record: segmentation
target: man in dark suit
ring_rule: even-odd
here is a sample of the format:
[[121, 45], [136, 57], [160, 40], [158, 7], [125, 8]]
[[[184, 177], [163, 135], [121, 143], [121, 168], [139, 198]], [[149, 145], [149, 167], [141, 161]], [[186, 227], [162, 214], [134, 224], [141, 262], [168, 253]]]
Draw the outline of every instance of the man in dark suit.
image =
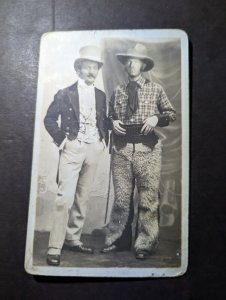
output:
[[55, 95], [54, 100], [49, 107], [44, 122], [46, 128], [55, 143], [61, 150], [58, 174], [58, 190], [55, 201], [55, 206], [53, 222], [53, 226], [50, 234], [47, 261], [48, 265], [60, 265], [61, 250], [64, 245], [74, 251], [90, 254], [93, 253], [93, 249], [83, 244], [80, 240], [86, 214], [86, 205], [90, 189], [92, 184], [99, 159], [108, 141], [108, 132], [106, 126], [106, 98], [105, 93], [95, 87], [94, 82], [103, 63], [101, 59], [100, 49], [94, 46], [86, 46], [80, 49], [80, 57], [75, 60], [74, 66], [79, 78], [77, 82], [71, 86], [61, 90]]

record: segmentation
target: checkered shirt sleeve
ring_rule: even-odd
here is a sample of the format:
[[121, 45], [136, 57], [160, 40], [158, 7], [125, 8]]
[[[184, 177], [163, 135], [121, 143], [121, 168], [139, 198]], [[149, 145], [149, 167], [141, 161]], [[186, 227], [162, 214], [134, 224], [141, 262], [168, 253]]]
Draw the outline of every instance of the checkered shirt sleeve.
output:
[[159, 87], [160, 89], [158, 103], [158, 109], [161, 114], [167, 114], [169, 118], [169, 121], [172, 122], [176, 120], [176, 112], [173, 106], [169, 100], [164, 90], [160, 85]]

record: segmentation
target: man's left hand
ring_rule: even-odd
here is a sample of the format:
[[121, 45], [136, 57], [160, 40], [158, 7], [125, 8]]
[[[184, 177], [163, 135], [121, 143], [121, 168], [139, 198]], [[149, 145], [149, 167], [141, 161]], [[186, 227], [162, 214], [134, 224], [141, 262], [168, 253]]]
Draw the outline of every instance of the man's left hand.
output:
[[141, 130], [141, 134], [142, 132], [145, 136], [146, 135], [155, 128], [158, 122], [158, 117], [156, 116], [150, 116], [152, 117], [148, 117], [144, 122], [144, 124]]

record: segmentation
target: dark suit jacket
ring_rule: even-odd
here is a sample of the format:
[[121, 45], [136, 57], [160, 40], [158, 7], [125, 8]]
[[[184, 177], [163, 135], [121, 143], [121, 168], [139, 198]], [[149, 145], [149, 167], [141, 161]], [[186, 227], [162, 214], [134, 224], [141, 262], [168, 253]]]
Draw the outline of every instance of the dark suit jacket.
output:
[[[77, 82], [74, 84], [64, 89], [58, 91], [54, 98], [54, 101], [50, 105], [44, 120], [45, 127], [53, 139], [56, 145], [59, 146], [67, 135], [69, 139], [73, 140], [77, 137], [79, 129], [80, 116], [79, 111], [79, 97], [78, 93]], [[105, 140], [106, 144], [108, 144], [108, 132], [107, 128], [106, 105], [106, 97], [105, 93], [95, 87], [96, 110], [97, 122], [97, 126], [99, 130], [100, 137]], [[60, 126], [58, 125], [59, 115], [61, 118], [61, 122]]]

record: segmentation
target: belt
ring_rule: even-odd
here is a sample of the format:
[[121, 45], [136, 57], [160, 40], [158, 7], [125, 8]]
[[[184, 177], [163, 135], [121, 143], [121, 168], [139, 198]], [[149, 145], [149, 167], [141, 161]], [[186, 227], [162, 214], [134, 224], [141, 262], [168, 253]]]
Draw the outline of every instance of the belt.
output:
[[129, 125], [121, 125], [122, 128], [126, 129], [126, 134], [122, 136], [123, 135], [118, 135], [113, 132], [113, 142], [118, 150], [125, 146], [128, 143], [132, 143], [134, 144], [141, 143], [146, 145], [153, 149], [155, 145], [156, 145], [158, 141], [158, 137], [154, 131], [152, 131], [146, 135], [144, 135], [141, 131], [143, 124], [133, 124]]

